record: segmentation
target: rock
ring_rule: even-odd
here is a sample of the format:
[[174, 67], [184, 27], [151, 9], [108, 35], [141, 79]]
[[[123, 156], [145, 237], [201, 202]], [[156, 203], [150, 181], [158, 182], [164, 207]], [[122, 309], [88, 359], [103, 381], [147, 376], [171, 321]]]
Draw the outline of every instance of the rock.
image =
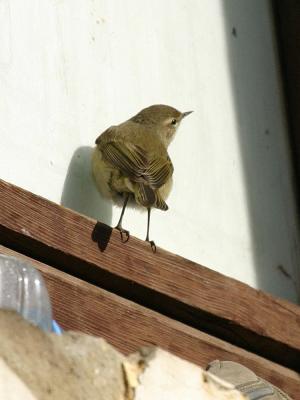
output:
[[206, 373], [199, 367], [157, 348], [142, 348], [139, 352], [127, 357], [123, 355], [102, 339], [74, 332], [67, 332], [60, 336], [43, 332], [38, 328], [30, 324], [17, 314], [11, 311], [0, 310], [0, 397], [9, 400], [21, 399], [26, 400], [123, 400], [173, 399], [222, 400], [244, 399], [241, 395], [230, 386]]
[[2, 399], [9, 400], [38, 400], [30, 391], [26, 386], [19, 378], [5, 363], [1, 358], [0, 361], [0, 395]]
[[70, 332], [60, 336], [45, 333], [38, 328], [30, 324], [21, 317], [13, 312], [0, 310], [0, 357], [7, 365], [28, 387], [37, 399], [48, 400], [80, 400], [105, 399], [118, 400], [123, 398], [126, 389], [122, 364], [126, 358], [102, 339], [82, 334]]

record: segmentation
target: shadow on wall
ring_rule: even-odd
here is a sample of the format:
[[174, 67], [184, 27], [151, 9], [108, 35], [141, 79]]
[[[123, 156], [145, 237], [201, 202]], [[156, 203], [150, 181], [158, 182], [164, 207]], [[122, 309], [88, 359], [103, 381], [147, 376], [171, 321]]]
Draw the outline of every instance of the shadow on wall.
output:
[[236, 119], [247, 193], [248, 210], [251, 227], [253, 257], [256, 269], [257, 287], [293, 301], [297, 301], [296, 288], [296, 267], [299, 260], [298, 255], [298, 239], [295, 224], [296, 215], [292, 212], [293, 195], [290, 189], [289, 162], [288, 158], [286, 131], [280, 112], [281, 105], [280, 88], [275, 86], [278, 78], [276, 68], [273, 64], [273, 44], [269, 37], [269, 19], [272, 14], [271, 6], [268, 1], [257, 1], [223, 0], [225, 36], [227, 44], [229, 66], [231, 75], [232, 91], [236, 113]]
[[74, 153], [72, 157], [64, 184], [61, 200], [61, 205], [67, 207], [87, 216], [98, 220], [110, 226], [112, 222], [112, 203], [108, 200], [104, 199], [97, 190], [93, 181], [91, 169], [91, 157], [93, 148], [88, 146], [84, 146], [78, 148]]

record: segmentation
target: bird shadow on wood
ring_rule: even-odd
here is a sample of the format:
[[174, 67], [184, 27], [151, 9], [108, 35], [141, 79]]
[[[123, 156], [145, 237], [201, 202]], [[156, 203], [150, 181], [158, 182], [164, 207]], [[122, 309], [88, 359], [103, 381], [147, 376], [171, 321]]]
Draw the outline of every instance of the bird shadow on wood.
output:
[[61, 200], [61, 205], [67, 207], [87, 216], [102, 221], [97, 223], [92, 234], [92, 240], [97, 241], [100, 250], [104, 251], [108, 243], [112, 230], [113, 229], [106, 225], [111, 225], [112, 221], [112, 205], [109, 200], [104, 199], [98, 191], [94, 183], [91, 170], [91, 159], [93, 148], [88, 146], [84, 146], [76, 149], [71, 159], [65, 180]]
[[98, 221], [95, 226], [92, 233], [92, 240], [97, 243], [99, 248], [101, 252], [105, 251], [110, 240], [113, 228], [109, 226]]

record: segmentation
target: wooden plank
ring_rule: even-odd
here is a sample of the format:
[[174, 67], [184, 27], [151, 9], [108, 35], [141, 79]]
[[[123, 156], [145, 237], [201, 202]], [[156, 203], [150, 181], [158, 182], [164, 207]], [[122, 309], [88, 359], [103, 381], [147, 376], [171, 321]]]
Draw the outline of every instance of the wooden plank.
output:
[[203, 331], [211, 334], [291, 368], [300, 371], [300, 307], [262, 292], [183, 258], [159, 249], [154, 255], [147, 244], [133, 237], [125, 244], [120, 241], [119, 233], [100, 223], [62, 207], [10, 184], [0, 181], [0, 242], [5, 245], [87, 281]]
[[284, 390], [296, 399], [300, 399], [299, 393], [300, 381], [299, 375], [295, 372], [235, 346], [171, 319], [128, 300], [106, 291], [44, 264], [4, 247], [0, 245], [0, 253], [15, 256], [28, 261], [43, 273], [53, 306], [55, 318], [65, 329], [78, 330], [85, 333], [103, 337], [124, 353], [134, 352], [140, 347], [146, 345], [157, 345], [181, 357], [204, 367], [213, 359], [230, 360], [240, 362], [253, 370], [258, 374]]

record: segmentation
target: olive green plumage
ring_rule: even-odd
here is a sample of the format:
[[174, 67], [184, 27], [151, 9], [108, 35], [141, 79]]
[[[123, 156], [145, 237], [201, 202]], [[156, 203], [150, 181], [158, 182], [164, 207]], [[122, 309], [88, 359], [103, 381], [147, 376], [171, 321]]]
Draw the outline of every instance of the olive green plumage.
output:
[[172, 184], [173, 166], [167, 151], [169, 145], [182, 119], [191, 112], [182, 113], [172, 107], [164, 105], [154, 105], [144, 109], [127, 121], [116, 126], [111, 126], [97, 138], [92, 161], [93, 174], [98, 188], [102, 194], [115, 200], [119, 197], [129, 194], [134, 200], [137, 205], [150, 209], [154, 207], [166, 211], [168, 207], [165, 201], [171, 189]]

